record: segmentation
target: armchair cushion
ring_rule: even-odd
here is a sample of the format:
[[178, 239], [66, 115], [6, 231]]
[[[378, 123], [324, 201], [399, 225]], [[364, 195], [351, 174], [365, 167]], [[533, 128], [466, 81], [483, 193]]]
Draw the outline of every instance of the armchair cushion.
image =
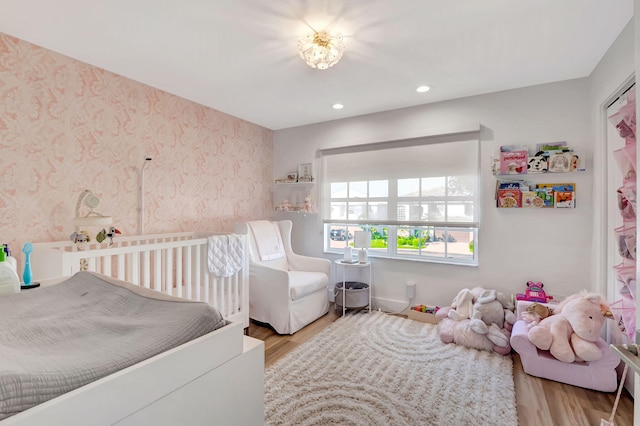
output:
[[325, 291], [328, 285], [328, 278], [326, 274], [319, 272], [293, 271], [289, 271], [290, 296], [292, 301], [294, 301], [320, 290]]

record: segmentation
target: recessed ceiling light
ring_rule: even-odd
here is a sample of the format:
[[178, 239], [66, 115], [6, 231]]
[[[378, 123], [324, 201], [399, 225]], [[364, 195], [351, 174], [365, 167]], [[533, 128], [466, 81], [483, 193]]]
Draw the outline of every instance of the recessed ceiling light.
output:
[[339, 103], [336, 103], [332, 105], [333, 109], [339, 110], [344, 108], [344, 105]]
[[416, 90], [417, 92], [422, 93], [426, 92], [430, 90], [430, 87], [425, 85], [421, 85], [423, 86], [419, 86]]

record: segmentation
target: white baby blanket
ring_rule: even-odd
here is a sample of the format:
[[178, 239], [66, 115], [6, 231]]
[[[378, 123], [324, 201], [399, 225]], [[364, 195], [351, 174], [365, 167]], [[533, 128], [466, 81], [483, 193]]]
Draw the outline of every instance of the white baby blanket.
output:
[[208, 267], [210, 272], [216, 276], [221, 277], [229, 277], [233, 275], [243, 267], [244, 251], [242, 240], [242, 236], [235, 234], [229, 234], [227, 235], [216, 235], [208, 237]]
[[260, 260], [264, 261], [277, 259], [285, 257], [284, 248], [280, 233], [276, 228], [278, 224], [268, 221], [253, 221], [248, 223], [254, 238]]

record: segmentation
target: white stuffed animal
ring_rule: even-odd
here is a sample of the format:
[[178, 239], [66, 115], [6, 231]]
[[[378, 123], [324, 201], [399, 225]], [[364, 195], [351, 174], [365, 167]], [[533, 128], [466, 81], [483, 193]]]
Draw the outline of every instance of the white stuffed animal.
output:
[[474, 295], [471, 290], [467, 289], [462, 289], [453, 300], [451, 304], [451, 308], [448, 312], [448, 317], [453, 320], [457, 321], [461, 321], [470, 318], [473, 310]]

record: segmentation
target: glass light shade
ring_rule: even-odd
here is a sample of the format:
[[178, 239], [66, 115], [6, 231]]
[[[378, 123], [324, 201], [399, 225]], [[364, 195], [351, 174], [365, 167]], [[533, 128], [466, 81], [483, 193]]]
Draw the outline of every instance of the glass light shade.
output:
[[354, 247], [361, 248], [370, 248], [371, 246], [371, 233], [368, 231], [355, 231], [354, 236]]
[[301, 57], [310, 67], [320, 69], [326, 69], [336, 64], [341, 58], [343, 54], [345, 46], [343, 37], [341, 33], [331, 34], [323, 31], [307, 35], [298, 41], [298, 49]]

